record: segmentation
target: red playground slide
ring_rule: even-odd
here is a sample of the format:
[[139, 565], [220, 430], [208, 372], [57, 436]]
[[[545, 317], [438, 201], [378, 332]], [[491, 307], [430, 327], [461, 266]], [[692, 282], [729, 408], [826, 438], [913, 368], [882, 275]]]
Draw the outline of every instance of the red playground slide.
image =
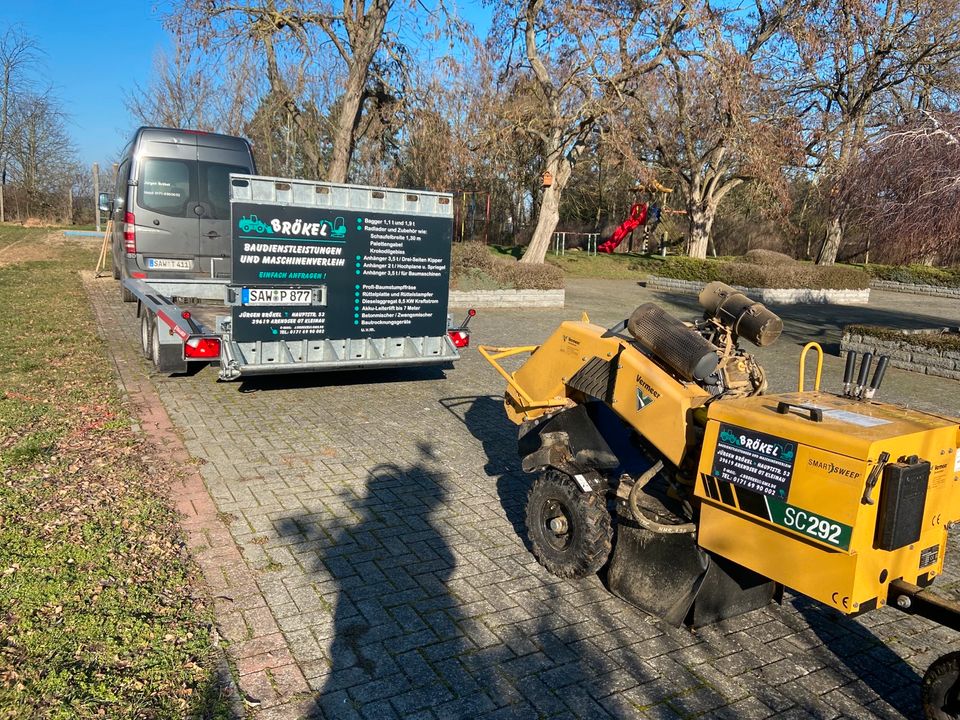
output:
[[608, 253], [612, 253], [630, 233], [639, 226], [644, 224], [646, 220], [649, 206], [645, 203], [636, 203], [631, 208], [630, 215], [614, 232], [608, 240], [597, 247], [598, 252]]

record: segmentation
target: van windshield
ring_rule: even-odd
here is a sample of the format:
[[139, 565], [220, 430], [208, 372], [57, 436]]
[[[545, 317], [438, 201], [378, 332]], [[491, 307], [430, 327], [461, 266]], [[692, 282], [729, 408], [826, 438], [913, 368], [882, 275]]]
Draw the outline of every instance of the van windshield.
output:
[[193, 210], [198, 203], [204, 208], [199, 217], [220, 220], [230, 220], [229, 191], [229, 173], [249, 173], [250, 169], [243, 166], [186, 160], [157, 158], [145, 158], [142, 164], [138, 193], [138, 204], [146, 210], [169, 216], [194, 218], [199, 216]]

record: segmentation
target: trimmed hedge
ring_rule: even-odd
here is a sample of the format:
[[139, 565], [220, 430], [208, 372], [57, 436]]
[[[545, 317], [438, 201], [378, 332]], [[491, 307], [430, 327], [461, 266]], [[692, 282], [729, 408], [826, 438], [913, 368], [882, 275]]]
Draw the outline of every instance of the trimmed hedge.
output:
[[960, 350], [960, 333], [952, 332], [944, 332], [940, 329], [918, 330], [900, 330], [889, 327], [853, 324], [844, 327], [844, 333], [874, 337], [881, 340], [905, 342], [914, 345], [942, 350]]
[[905, 266], [897, 266], [870, 264], [864, 268], [875, 279], [911, 284], [926, 285], [941, 287], [960, 287], [960, 268], [938, 268], [930, 266], [917, 264]]
[[753, 250], [743, 257], [732, 261], [695, 259], [686, 257], [666, 257], [660, 267], [655, 270], [655, 274], [676, 279], [699, 281], [704, 283], [718, 280], [729, 284], [752, 288], [798, 288], [821, 289], [865, 289], [869, 287], [870, 276], [861, 270], [847, 266], [820, 266], [799, 262], [779, 253], [762, 250]]
[[564, 274], [561, 269], [545, 263], [538, 265], [520, 263], [509, 256], [494, 256], [486, 245], [476, 242], [462, 242], [453, 244], [451, 267], [451, 287], [462, 290], [501, 289], [562, 289], [564, 285]]

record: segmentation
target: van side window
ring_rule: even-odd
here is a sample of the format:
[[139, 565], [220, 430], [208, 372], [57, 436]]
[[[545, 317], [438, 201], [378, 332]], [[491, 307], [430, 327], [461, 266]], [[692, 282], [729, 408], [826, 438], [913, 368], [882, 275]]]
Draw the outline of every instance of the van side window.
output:
[[125, 209], [129, 178], [130, 161], [128, 157], [121, 163], [118, 169], [115, 181], [115, 202], [114, 207], [117, 214], [122, 220], [122, 214]]
[[229, 173], [249, 174], [249, 169], [245, 167], [215, 163], [200, 162], [200, 200], [208, 205], [209, 209], [206, 216], [211, 219], [230, 220], [229, 192]]
[[185, 217], [191, 194], [191, 162], [172, 159], [144, 158], [139, 180], [138, 195], [138, 204], [147, 210], [162, 214], [179, 217]]

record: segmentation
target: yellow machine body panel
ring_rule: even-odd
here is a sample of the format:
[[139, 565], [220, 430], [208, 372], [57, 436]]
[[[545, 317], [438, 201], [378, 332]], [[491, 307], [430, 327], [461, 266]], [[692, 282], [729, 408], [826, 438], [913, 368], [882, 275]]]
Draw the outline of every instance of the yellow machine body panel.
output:
[[537, 402], [555, 401], [553, 407], [531, 407], [514, 387], [508, 387], [505, 397], [506, 412], [514, 423], [535, 419], [564, 405], [571, 395], [591, 394], [571, 387], [571, 383], [580, 388], [591, 386], [595, 398], [606, 402], [619, 416], [636, 429], [673, 463], [678, 464], [696, 439], [693, 435], [692, 410], [705, 404], [712, 396], [696, 384], [680, 382], [635, 344], [615, 335], [604, 336], [607, 332], [605, 328], [585, 322], [564, 322], [530, 357], [512, 376], [513, 382], [531, 399]]
[[[898, 579], [923, 586], [942, 571], [947, 523], [960, 518], [960, 459], [958, 455], [958, 421], [882, 403], [860, 401], [824, 393], [807, 392], [721, 400], [710, 404], [695, 493], [702, 501], [697, 543], [703, 547], [846, 613], [858, 613], [885, 603], [889, 582]], [[885, 467], [913, 456], [930, 462], [925, 501], [919, 495], [884, 501]], [[917, 527], [918, 537], [888, 550], [891, 540], [881, 540], [878, 525], [892, 530], [894, 522]], [[823, 419], [814, 420], [812, 409], [819, 410]], [[867, 485], [872, 478], [876, 485], [868, 492]]]

